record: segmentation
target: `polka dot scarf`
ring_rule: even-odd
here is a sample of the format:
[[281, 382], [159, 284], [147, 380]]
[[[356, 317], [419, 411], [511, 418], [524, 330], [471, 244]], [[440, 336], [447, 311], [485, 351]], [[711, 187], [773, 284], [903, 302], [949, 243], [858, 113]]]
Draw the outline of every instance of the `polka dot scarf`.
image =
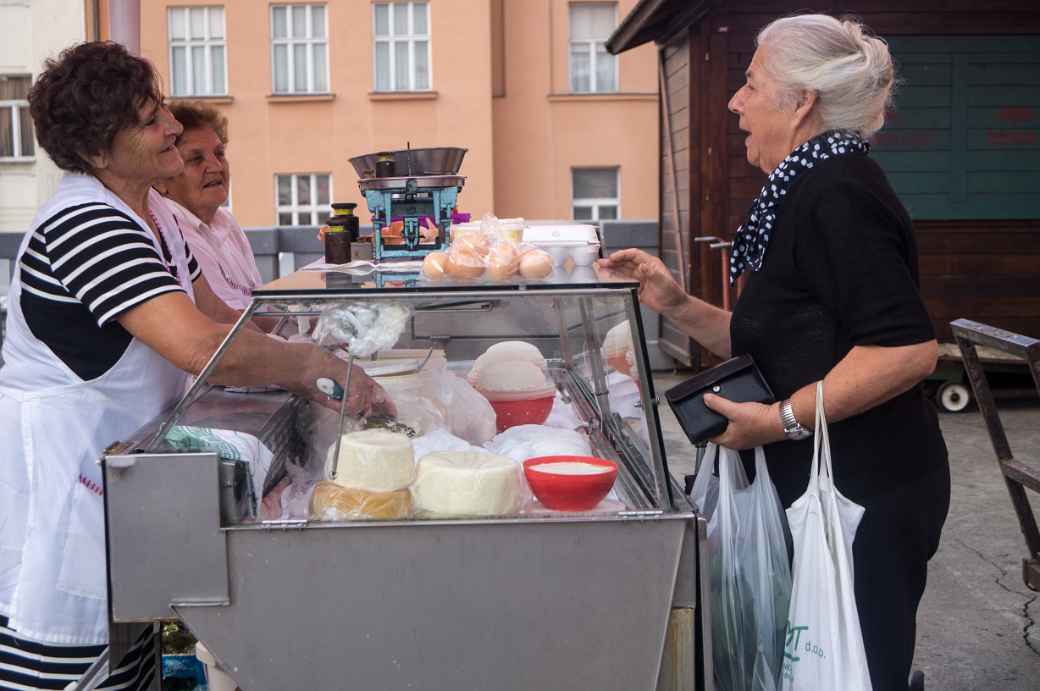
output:
[[778, 208], [798, 175], [813, 168], [816, 162], [852, 153], [869, 152], [871, 146], [856, 133], [831, 129], [804, 143], [787, 156], [769, 176], [767, 181], [752, 204], [743, 223], [736, 232], [730, 256], [730, 284], [735, 283], [740, 274], [749, 268], [755, 272], [761, 268], [775, 222]]

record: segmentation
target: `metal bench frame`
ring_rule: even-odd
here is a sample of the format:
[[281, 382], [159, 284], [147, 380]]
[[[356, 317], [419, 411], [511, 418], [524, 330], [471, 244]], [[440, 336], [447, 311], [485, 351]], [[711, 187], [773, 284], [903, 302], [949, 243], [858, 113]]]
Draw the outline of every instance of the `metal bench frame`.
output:
[[952, 331], [963, 356], [963, 363], [985, 423], [1029, 552], [1029, 557], [1023, 560], [1023, 580], [1031, 590], [1040, 590], [1040, 531], [1025, 489], [1040, 493], [1040, 469], [1033, 468], [1015, 460], [995, 404], [993, 395], [976, 351], [976, 346], [988, 346], [1022, 358], [1028, 367], [1040, 396], [1040, 340], [1024, 336], [966, 319], [960, 319], [951, 323]]

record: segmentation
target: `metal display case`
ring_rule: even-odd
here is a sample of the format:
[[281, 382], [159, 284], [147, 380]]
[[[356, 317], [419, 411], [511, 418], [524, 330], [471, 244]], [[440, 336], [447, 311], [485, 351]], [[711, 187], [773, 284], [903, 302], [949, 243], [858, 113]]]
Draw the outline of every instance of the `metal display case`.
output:
[[[114, 660], [121, 625], [178, 618], [210, 649], [245, 691], [332, 688], [435, 689], [610, 689], [703, 688], [710, 675], [710, 642], [700, 635], [708, 601], [702, 559], [704, 524], [668, 473], [634, 283], [559, 269], [548, 280], [506, 283], [429, 282], [385, 274], [356, 275], [302, 271], [264, 286], [181, 403], [104, 457], [109, 590]], [[392, 304], [405, 306], [410, 316], [393, 349], [418, 353], [443, 352], [449, 371], [463, 376], [474, 358], [495, 342], [520, 339], [536, 345], [545, 357], [560, 406], [567, 406], [587, 435], [594, 454], [618, 463], [614, 499], [581, 514], [530, 509], [491, 518], [334, 522], [262, 517], [250, 492], [266, 495], [289, 471], [320, 464], [331, 442], [314, 431], [331, 416], [322, 406], [283, 391], [239, 392], [212, 385], [211, 374], [252, 315], [263, 310], [306, 333], [328, 310], [351, 304]], [[185, 429], [217, 429], [257, 441], [265, 450], [262, 478], [249, 476], [258, 469], [216, 445], [179, 443]], [[626, 373], [612, 367], [602, 348], [607, 332], [628, 325], [633, 350]], [[689, 615], [677, 625], [675, 610]]]

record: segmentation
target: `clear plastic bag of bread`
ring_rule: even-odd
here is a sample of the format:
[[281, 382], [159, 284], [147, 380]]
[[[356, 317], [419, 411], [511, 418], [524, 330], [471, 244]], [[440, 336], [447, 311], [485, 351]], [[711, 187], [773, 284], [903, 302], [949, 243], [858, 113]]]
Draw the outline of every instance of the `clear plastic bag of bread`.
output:
[[470, 280], [482, 277], [487, 267], [487, 257], [492, 243], [491, 235], [478, 228], [462, 229], [453, 229], [451, 245], [447, 251], [436, 251], [427, 255], [423, 262], [423, 275], [427, 278], [436, 280], [441, 279]]
[[539, 279], [549, 276], [553, 270], [553, 260], [547, 252], [531, 245], [519, 244], [497, 232], [493, 224], [482, 223], [482, 228], [459, 229], [454, 232], [452, 245], [447, 252], [433, 252], [425, 258], [423, 265], [423, 275], [433, 280], [446, 278], [468, 280], [483, 278], [493, 281], [511, 280], [516, 278]]
[[410, 518], [413, 514], [411, 493], [407, 488], [394, 491], [380, 492], [342, 486], [333, 481], [324, 480], [315, 484], [311, 497], [310, 516], [314, 521], [396, 520]]

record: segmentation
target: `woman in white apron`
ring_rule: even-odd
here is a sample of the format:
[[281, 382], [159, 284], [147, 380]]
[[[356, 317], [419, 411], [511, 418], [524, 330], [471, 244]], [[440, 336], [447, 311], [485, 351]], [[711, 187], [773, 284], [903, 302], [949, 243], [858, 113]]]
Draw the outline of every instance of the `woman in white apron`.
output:
[[[191, 375], [203, 366], [238, 315], [212, 294], [164, 201], [150, 186], [179, 172], [183, 164], [173, 142], [181, 128], [163, 104], [151, 65], [116, 44], [89, 43], [75, 46], [47, 64], [29, 97], [39, 143], [66, 172], [55, 195], [40, 208], [19, 252], [8, 298], [9, 308], [0, 379], [0, 435], [5, 447], [0, 460], [0, 689], [62, 689], [79, 678], [104, 650], [108, 634], [104, 552], [103, 491], [98, 459], [109, 444], [124, 439], [175, 402]], [[314, 384], [318, 377], [343, 378], [340, 361], [313, 345], [283, 343], [252, 332], [237, 340], [214, 374], [217, 384], [274, 384], [327, 403]], [[97, 688], [120, 689], [156, 688], [154, 636], [147, 632], [124, 660], [110, 660], [110, 677]], [[379, 387], [362, 376], [350, 390], [347, 404], [353, 413], [392, 407]]]

